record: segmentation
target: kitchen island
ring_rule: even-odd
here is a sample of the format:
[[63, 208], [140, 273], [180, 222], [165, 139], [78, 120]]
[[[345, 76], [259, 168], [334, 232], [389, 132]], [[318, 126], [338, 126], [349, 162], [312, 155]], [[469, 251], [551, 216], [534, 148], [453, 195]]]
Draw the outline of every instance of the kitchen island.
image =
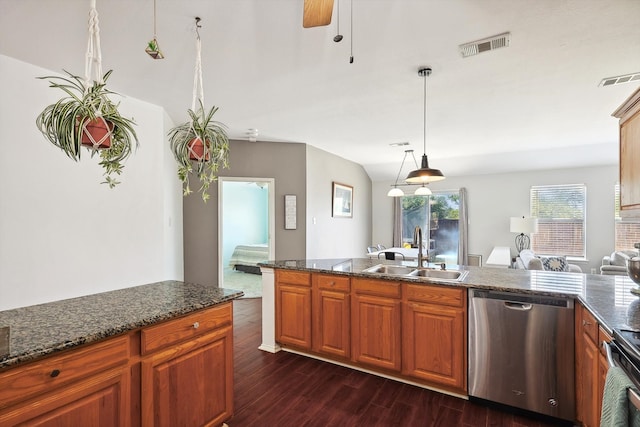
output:
[[96, 426], [98, 420], [109, 425], [167, 425], [217, 423], [229, 418], [233, 412], [233, 300], [244, 295], [239, 291], [176, 281], [165, 281], [156, 283], [0, 312], [0, 327], [9, 327], [9, 347], [0, 353], [0, 426], [56, 420], [73, 425], [78, 419]]
[[406, 262], [364, 259], [279, 260], [261, 264], [263, 275], [263, 335], [262, 350], [275, 352], [283, 349], [457, 396], [467, 399], [467, 290], [472, 288], [514, 293], [568, 298], [575, 301], [575, 342], [561, 344], [575, 346], [577, 419], [588, 424], [598, 416], [602, 386], [606, 369], [605, 357], [599, 350], [599, 342], [609, 340], [614, 328], [629, 329], [633, 324], [637, 298], [629, 292], [637, 286], [625, 276], [607, 276], [520, 270], [460, 267], [467, 273], [462, 281], [456, 281], [366, 272], [378, 264], [416, 266], [416, 262]]

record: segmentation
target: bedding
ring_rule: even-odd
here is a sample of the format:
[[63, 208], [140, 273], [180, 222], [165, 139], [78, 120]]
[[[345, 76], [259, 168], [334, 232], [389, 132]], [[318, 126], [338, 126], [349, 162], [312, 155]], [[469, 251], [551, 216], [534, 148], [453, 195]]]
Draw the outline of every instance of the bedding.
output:
[[230, 259], [229, 266], [236, 270], [254, 274], [261, 274], [260, 269], [257, 265], [258, 262], [268, 261], [269, 251], [267, 244], [251, 244], [249, 245], [237, 245], [234, 250]]

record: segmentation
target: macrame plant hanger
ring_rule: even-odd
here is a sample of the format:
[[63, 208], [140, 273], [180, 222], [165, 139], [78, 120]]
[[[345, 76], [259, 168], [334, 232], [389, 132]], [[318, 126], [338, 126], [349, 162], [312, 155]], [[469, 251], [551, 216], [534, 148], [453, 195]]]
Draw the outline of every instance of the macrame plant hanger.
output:
[[[102, 69], [102, 63], [100, 43], [98, 12], [96, 8], [96, 0], [91, 0], [91, 8], [89, 14], [88, 29], [89, 35], [85, 60], [85, 95], [94, 82], [100, 84], [104, 84]], [[97, 106], [95, 111], [96, 119], [82, 122], [82, 144], [88, 146], [95, 151], [99, 148], [109, 148], [112, 134], [109, 125], [103, 117], [101, 111], [102, 103]], [[104, 132], [94, 132], [96, 127], [104, 127]]]
[[[195, 19], [196, 43], [196, 58], [194, 70], [194, 79], [192, 97], [192, 102], [191, 111], [196, 112], [200, 109], [204, 110], [205, 101], [204, 100], [204, 93], [202, 71], [201, 48], [201, 40], [199, 32], [201, 18], [197, 17]], [[189, 144], [189, 153], [191, 159], [199, 161], [205, 161], [209, 160], [209, 150], [206, 143], [199, 138], [198, 138]], [[194, 127], [193, 121], [191, 121], [191, 131], [196, 134]]]
[[157, 39], [156, 22], [156, 0], [154, 0], [153, 5], [153, 39], [148, 42], [145, 51], [151, 58], [156, 59], [164, 59], [164, 56], [160, 49]]

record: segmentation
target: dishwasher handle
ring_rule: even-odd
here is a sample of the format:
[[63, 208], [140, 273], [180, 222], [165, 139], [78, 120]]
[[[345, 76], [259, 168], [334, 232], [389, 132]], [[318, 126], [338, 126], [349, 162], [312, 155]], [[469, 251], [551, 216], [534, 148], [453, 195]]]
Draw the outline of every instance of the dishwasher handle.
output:
[[532, 309], [532, 304], [526, 303], [519, 303], [515, 302], [505, 301], [504, 306], [509, 309], [521, 311], [527, 311]]

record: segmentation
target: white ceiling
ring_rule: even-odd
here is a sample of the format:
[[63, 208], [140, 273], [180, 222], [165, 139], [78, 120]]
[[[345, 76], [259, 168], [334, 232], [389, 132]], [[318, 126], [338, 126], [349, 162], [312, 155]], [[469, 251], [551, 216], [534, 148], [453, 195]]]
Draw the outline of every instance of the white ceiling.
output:
[[[340, 0], [340, 31], [345, 39], [335, 44], [337, 0], [331, 26], [303, 29], [302, 24], [303, 0], [157, 0], [157, 37], [166, 59], [153, 61], [143, 50], [153, 35], [153, 0], [97, 0], [104, 71], [114, 69], [109, 82], [111, 89], [164, 107], [175, 123], [185, 121], [191, 104], [195, 50], [194, 16], [201, 16], [205, 104], [221, 107], [215, 117], [229, 127], [232, 138], [247, 139], [247, 129], [259, 129], [258, 141], [303, 142], [362, 164], [374, 181], [395, 179], [406, 147], [390, 147], [391, 142], [409, 142], [419, 162], [423, 149], [423, 80], [417, 74], [419, 66], [431, 66], [433, 74], [428, 80], [427, 151], [431, 165], [449, 176], [529, 169], [616, 163], [617, 159], [617, 120], [610, 115], [638, 86], [638, 82], [609, 87], [597, 87], [602, 78], [640, 71], [640, 0], [353, 0], [353, 38], [350, 34], [350, 0]], [[0, 0], [0, 53], [52, 70], [83, 74], [90, 0]], [[458, 52], [458, 45], [510, 31], [511, 46], [464, 59]], [[348, 63], [352, 41], [354, 62]]]

